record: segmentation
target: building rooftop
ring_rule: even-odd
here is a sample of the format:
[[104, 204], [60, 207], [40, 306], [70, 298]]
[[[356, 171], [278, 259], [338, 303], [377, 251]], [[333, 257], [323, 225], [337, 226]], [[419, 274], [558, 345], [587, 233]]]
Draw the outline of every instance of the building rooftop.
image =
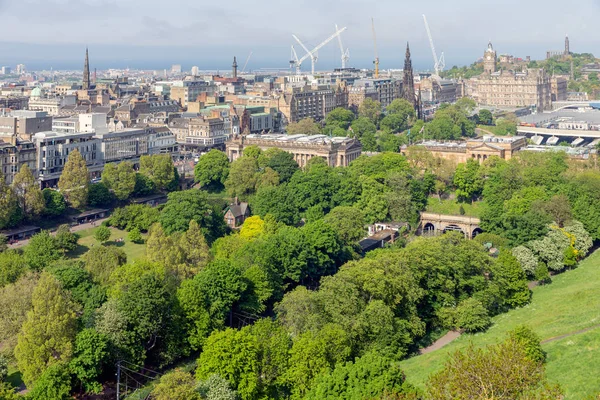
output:
[[255, 139], [285, 142], [310, 143], [347, 143], [353, 141], [354, 139], [347, 137], [331, 137], [324, 135], [309, 135], [299, 134], [295, 135], [277, 134], [252, 134], [245, 136], [249, 139]]

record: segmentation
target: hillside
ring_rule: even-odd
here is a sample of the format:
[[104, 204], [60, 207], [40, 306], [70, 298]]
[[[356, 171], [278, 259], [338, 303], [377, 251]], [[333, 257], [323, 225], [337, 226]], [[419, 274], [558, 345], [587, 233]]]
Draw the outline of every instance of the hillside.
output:
[[548, 360], [546, 368], [549, 380], [560, 384], [565, 391], [566, 399], [582, 399], [600, 393], [600, 382], [597, 378], [600, 374], [600, 295], [600, 251], [597, 251], [580, 264], [576, 270], [570, 271], [556, 277], [551, 285], [533, 288], [533, 300], [528, 306], [497, 316], [494, 320], [494, 324], [487, 332], [474, 335], [464, 335], [449, 345], [437, 351], [405, 360], [401, 365], [411, 383], [423, 387], [428, 377], [442, 367], [449, 353], [465, 347], [471, 341], [476, 347], [500, 342], [507, 332], [521, 324], [529, 325], [542, 339], [543, 347], [548, 354]]

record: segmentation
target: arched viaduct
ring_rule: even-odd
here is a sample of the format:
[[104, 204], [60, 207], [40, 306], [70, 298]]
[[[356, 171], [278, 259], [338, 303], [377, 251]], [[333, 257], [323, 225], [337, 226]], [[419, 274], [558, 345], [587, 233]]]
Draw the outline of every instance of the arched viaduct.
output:
[[457, 216], [422, 212], [421, 217], [420, 230], [422, 235], [435, 235], [451, 231], [455, 231], [460, 232], [470, 239], [471, 239], [483, 232], [480, 227], [480, 219], [466, 216]]

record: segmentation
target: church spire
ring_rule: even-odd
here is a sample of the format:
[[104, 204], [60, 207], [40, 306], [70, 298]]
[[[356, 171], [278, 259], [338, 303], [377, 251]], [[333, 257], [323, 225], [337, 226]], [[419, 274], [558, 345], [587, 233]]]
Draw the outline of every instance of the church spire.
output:
[[82, 89], [85, 90], [89, 90], [90, 88], [90, 77], [89, 58], [88, 49], [86, 46], [86, 52], [84, 68], [83, 75], [83, 82]]
[[409, 44], [407, 41], [407, 46], [406, 51], [404, 67], [403, 87], [402, 90], [402, 98], [406, 99], [409, 102], [414, 106], [416, 106], [416, 100], [414, 86], [414, 81], [412, 64]]

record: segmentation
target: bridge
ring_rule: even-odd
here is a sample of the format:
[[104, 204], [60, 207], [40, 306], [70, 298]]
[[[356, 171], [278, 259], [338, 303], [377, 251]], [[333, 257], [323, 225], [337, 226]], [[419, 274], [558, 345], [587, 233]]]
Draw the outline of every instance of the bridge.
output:
[[576, 108], [585, 107], [600, 108], [600, 102], [596, 100], [592, 101], [554, 101], [552, 104], [552, 111], [557, 111], [569, 108]]
[[457, 216], [423, 212], [421, 214], [421, 220], [419, 228], [422, 235], [435, 235], [452, 231], [460, 232], [467, 238], [471, 239], [483, 232], [480, 226], [480, 219], [467, 216]]

